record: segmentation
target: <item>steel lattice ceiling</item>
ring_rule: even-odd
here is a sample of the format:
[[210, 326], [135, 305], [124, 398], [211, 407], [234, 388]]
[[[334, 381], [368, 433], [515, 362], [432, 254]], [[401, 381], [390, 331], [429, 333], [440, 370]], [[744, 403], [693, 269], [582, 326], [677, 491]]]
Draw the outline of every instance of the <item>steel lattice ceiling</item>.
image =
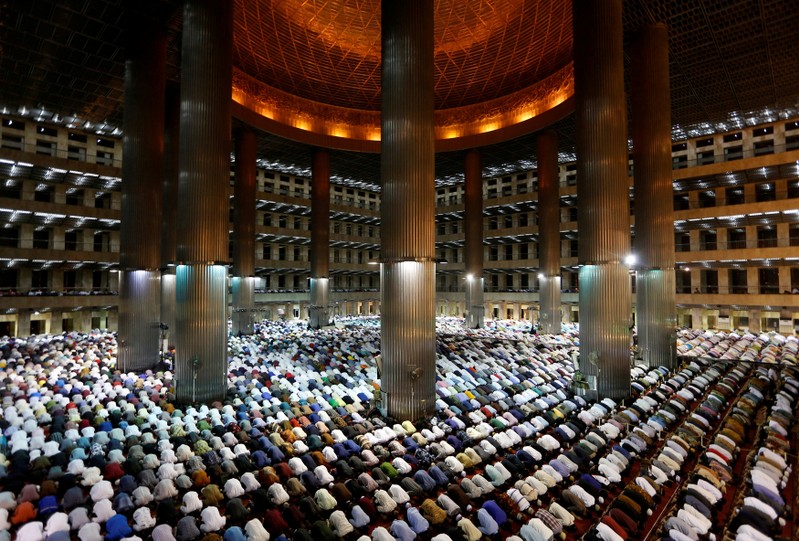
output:
[[[676, 138], [716, 130], [733, 129], [752, 118], [766, 119], [782, 110], [799, 111], [799, 11], [794, 0], [624, 0], [626, 37], [645, 24], [662, 21], [670, 27], [672, 116]], [[125, 29], [135, 11], [147, 9], [151, 24], [161, 20], [168, 27], [170, 80], [179, 79], [181, 13], [179, 0], [126, 1], [122, 0], [35, 0], [24, 2], [0, 0], [0, 105], [15, 113], [23, 106], [48, 119], [54, 114], [122, 127]], [[235, 64], [273, 86], [320, 101], [373, 109], [379, 101], [379, 45], [377, 0], [306, 1], [236, 0]], [[570, 2], [561, 0], [437, 1], [437, 16], [447, 23], [437, 23], [436, 92], [439, 106], [473, 103], [513, 91], [563, 65], [571, 51]], [[534, 136], [529, 136], [483, 148], [486, 171], [527, 169], [535, 159]], [[368, 183], [379, 182], [379, 156], [334, 152], [332, 164], [334, 175]], [[261, 139], [262, 158], [307, 170], [310, 160], [305, 146], [264, 134]], [[460, 154], [439, 155], [437, 173], [440, 178], [457, 178], [463, 165]], [[568, 117], [556, 124], [562, 152], [568, 155], [574, 151], [574, 122]]]
[[[235, 0], [234, 65], [270, 86], [310, 100], [356, 109], [379, 110], [381, 77], [380, 0], [259, 0]], [[519, 0], [438, 0], [435, 12], [435, 30], [436, 108], [457, 107], [485, 101], [520, 90], [550, 75], [571, 61], [571, 5], [561, 0], [541, 0], [534, 2]]]

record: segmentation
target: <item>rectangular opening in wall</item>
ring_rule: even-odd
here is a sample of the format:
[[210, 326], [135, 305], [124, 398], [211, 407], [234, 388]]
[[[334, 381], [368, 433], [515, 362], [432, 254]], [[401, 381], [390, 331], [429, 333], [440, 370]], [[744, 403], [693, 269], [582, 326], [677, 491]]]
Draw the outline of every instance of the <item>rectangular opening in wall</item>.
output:
[[53, 202], [54, 196], [54, 187], [43, 183], [37, 186], [34, 193], [34, 200], [41, 202]]
[[742, 139], [742, 132], [736, 132], [732, 133], [726, 134], [723, 137], [723, 141], [724, 143], [728, 143], [732, 142], [739, 141]]
[[676, 194], [673, 196], [674, 202], [674, 210], [684, 210], [689, 209], [690, 205], [689, 202], [689, 198], [687, 194]]
[[0, 289], [7, 290], [16, 290], [18, 283], [18, 269], [0, 269]]
[[86, 148], [72, 145], [69, 145], [67, 151], [67, 159], [72, 160], [85, 162], [87, 154], [86, 152]]
[[718, 294], [718, 271], [714, 269], [710, 269], [706, 270], [702, 270], [700, 274], [701, 286], [701, 290], [703, 293], [714, 294]]
[[729, 205], [739, 204], [743, 204], [745, 200], [744, 197], [744, 190], [740, 186], [735, 188], [727, 188], [725, 194], [726, 204]]
[[700, 233], [700, 250], [717, 250], [717, 234], [716, 230], [701, 230]]
[[675, 251], [680, 252], [686, 252], [690, 251], [690, 234], [686, 232], [675, 232]]
[[736, 145], [734, 146], [729, 146], [724, 148], [724, 155], [725, 161], [730, 161], [744, 158], [743, 157], [743, 145]]
[[3, 128], [23, 131], [25, 128], [25, 122], [15, 119], [7, 118], [3, 118], [2, 121]]
[[50, 249], [50, 231], [47, 229], [43, 229], [39, 230], [37, 227], [37, 230], [34, 230], [33, 237], [33, 248], [38, 249]]
[[713, 138], [703, 138], [705, 139], [701, 139], [697, 140], [695, 144], [696, 148], [702, 148], [710, 146], [714, 145], [713, 144]]
[[20, 199], [22, 192], [22, 183], [11, 179], [8, 179], [4, 181], [0, 181], [0, 197], [16, 199]]
[[759, 292], [762, 294], [775, 294], [779, 293], [779, 273], [777, 268], [758, 268], [759, 284]]
[[705, 208], [714, 207], [716, 204], [716, 195], [715, 191], [711, 190], [699, 192], [699, 202], [700, 208]]
[[789, 246], [799, 246], [799, 224], [789, 224]]
[[20, 235], [20, 230], [18, 226], [13, 226], [9, 227], [0, 228], [0, 246], [4, 247], [8, 247], [15, 248], [19, 247]]
[[774, 153], [774, 140], [767, 140], [765, 141], [754, 142], [754, 155], [757, 156], [772, 154]]
[[733, 228], [727, 230], [728, 242], [728, 249], [742, 249], [746, 248], [746, 233], [744, 228]]
[[1, 142], [0, 146], [4, 149], [19, 150], [24, 150], [24, 138], [21, 136], [17, 136], [5, 133], [3, 133]]
[[672, 156], [672, 169], [682, 169], [687, 168], [688, 164], [688, 160], [687, 155]]
[[96, 163], [102, 165], [106, 165], [110, 166], [113, 165], [114, 158], [114, 154], [111, 152], [97, 151], [96, 159]]
[[64, 235], [64, 250], [78, 250], [78, 231], [67, 231]]
[[714, 151], [712, 150], [708, 150], [701, 152], [697, 152], [697, 165], [703, 165], [710, 164], [714, 163], [715, 159]]
[[50, 270], [40, 269], [42, 270], [32, 270], [32, 276], [31, 285], [32, 289], [45, 289], [49, 288], [50, 278]]
[[57, 137], [57, 129], [49, 126], [37, 125], [37, 133], [44, 136], [51, 137]]
[[748, 293], [748, 277], [746, 269], [729, 269], [729, 280], [730, 293], [735, 294], [744, 294]]
[[765, 182], [756, 185], [755, 192], [757, 202], [772, 201], [776, 200], [776, 192], [775, 188], [774, 183], [770, 182]]
[[771, 225], [767, 226], [758, 226], [757, 228], [758, 248], [770, 248], [777, 247], [778, 243], [776, 226]]
[[677, 293], [682, 294], [687, 294], [691, 293], [691, 274], [689, 270], [684, 269], [680, 269], [675, 272], [676, 284]]

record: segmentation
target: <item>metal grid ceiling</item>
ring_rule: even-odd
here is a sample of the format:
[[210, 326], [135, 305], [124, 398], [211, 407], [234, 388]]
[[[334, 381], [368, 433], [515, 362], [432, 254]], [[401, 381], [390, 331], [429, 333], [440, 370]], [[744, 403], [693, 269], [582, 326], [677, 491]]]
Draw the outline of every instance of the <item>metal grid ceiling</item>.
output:
[[[794, 0], [625, 0], [625, 31], [629, 37], [641, 25], [664, 20], [670, 28], [672, 116], [678, 138], [703, 130], [733, 129], [751, 118], [769, 119], [764, 111], [799, 110], [799, 11]], [[4, 2], [0, 11], [0, 106], [16, 113], [20, 107], [65, 116], [75, 115], [90, 122], [122, 126], [124, 55], [124, 32], [132, 11], [147, 9], [152, 21], [160, 20], [168, 26], [170, 80], [178, 79], [181, 16], [179, 0], [155, 0], [144, 3], [119, 0], [34, 0], [27, 2]], [[380, 50], [375, 33], [377, 0], [306, 1], [236, 0], [236, 62], [269, 84], [306, 93], [314, 100], [374, 107], [379, 100], [379, 64], [371, 57]], [[437, 25], [437, 101], [448, 106], [488, 99], [521, 86], [561, 65], [571, 50], [570, 1], [492, 1], [458, 2], [438, 2], [438, 15], [448, 23]], [[527, 169], [536, 158], [533, 135], [483, 149], [486, 171]], [[379, 177], [379, 157], [333, 152], [333, 175], [373, 184]], [[310, 166], [306, 147], [263, 134], [261, 157], [301, 169]], [[463, 160], [456, 152], [438, 156], [437, 177], [458, 178]], [[561, 150], [567, 157], [574, 149], [574, 123], [569, 117], [557, 123]], [[327, 39], [327, 57], [312, 62], [302, 55], [325, 48], [311, 41], [318, 35]], [[266, 54], [255, 49], [268, 46], [270, 63], [258, 66], [257, 59]], [[353, 29], [360, 27], [373, 29], [369, 41]], [[315, 21], [300, 23], [309, 10], [317, 14]], [[352, 71], [350, 78], [342, 78], [341, 73]], [[256, 14], [259, 20], [244, 19]]]

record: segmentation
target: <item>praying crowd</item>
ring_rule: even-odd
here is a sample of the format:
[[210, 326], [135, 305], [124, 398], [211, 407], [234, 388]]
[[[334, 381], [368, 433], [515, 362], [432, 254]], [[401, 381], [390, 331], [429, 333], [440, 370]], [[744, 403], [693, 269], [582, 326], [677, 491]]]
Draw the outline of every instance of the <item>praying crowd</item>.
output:
[[632, 396], [623, 402], [589, 400], [572, 383], [579, 337], [575, 328], [556, 336], [539, 336], [514, 323], [491, 322], [486, 329], [465, 331], [455, 318], [439, 321], [437, 347], [436, 416], [426, 420], [386, 419], [377, 411], [379, 328], [373, 320], [348, 320], [335, 329], [312, 331], [302, 322], [261, 322], [252, 336], [229, 337], [228, 397], [212, 404], [178, 405], [172, 399], [169, 359], [143, 374], [117, 371], [115, 335], [101, 331], [0, 339], [0, 430], [0, 540], [39, 541], [200, 541], [338, 540], [413, 541], [601, 539], [744, 540], [777, 539], [789, 525], [793, 482], [794, 411], [799, 385], [794, 367], [797, 341], [792, 337], [683, 330], [677, 348], [686, 359], [677, 371], [637, 366], [632, 371]]

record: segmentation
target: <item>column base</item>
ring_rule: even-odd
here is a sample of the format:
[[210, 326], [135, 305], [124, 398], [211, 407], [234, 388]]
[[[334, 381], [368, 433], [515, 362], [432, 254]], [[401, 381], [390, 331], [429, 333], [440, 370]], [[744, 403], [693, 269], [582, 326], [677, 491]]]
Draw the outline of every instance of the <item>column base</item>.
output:
[[540, 309], [540, 327], [539, 332], [542, 334], [560, 334], [562, 317], [561, 310], [561, 280], [560, 276], [545, 276], [541, 275], [540, 281], [541, 285], [539, 297]]
[[178, 266], [176, 270], [176, 323], [175, 342], [176, 348], [175, 367], [175, 400], [179, 403], [206, 403], [224, 399], [227, 391], [227, 267], [221, 265], [189, 264]]
[[381, 301], [382, 309], [381, 332], [381, 352], [382, 360], [381, 379], [383, 412], [388, 416], [400, 420], [414, 420], [432, 415], [435, 411], [435, 387], [436, 367], [435, 344], [435, 262], [402, 261], [381, 264]]
[[675, 298], [675, 278], [673, 269], [652, 269], [636, 271], [636, 305], [638, 346], [637, 356], [646, 364], [651, 367], [663, 366], [671, 370], [678, 365], [676, 353], [676, 334], [677, 320]]
[[232, 304], [231, 327], [231, 334], [235, 336], [242, 335], [249, 335], [253, 334], [256, 311], [254, 305], [255, 277], [234, 277], [232, 280]]
[[176, 291], [176, 277], [174, 267], [162, 272], [161, 279], [161, 311], [160, 322], [164, 324], [166, 328], [163, 332], [162, 336], [167, 340], [174, 335], [175, 329], [175, 313]]
[[595, 265], [585, 265], [579, 270], [580, 348], [580, 369], [592, 389], [596, 390], [599, 397], [608, 397], [616, 400], [630, 396], [631, 340], [631, 290], [629, 272], [627, 267], [618, 262], [612, 262]]
[[485, 311], [484, 298], [484, 277], [467, 276], [466, 281], [466, 327], [470, 329], [484, 328]]
[[319, 329], [330, 324], [329, 296], [329, 279], [325, 277], [310, 278], [310, 293], [309, 320], [309, 327], [313, 329]]
[[137, 371], [151, 368], [159, 362], [160, 308], [160, 271], [142, 270], [129, 270], [120, 272], [120, 297], [118, 317], [118, 361], [120, 369], [124, 372]]

